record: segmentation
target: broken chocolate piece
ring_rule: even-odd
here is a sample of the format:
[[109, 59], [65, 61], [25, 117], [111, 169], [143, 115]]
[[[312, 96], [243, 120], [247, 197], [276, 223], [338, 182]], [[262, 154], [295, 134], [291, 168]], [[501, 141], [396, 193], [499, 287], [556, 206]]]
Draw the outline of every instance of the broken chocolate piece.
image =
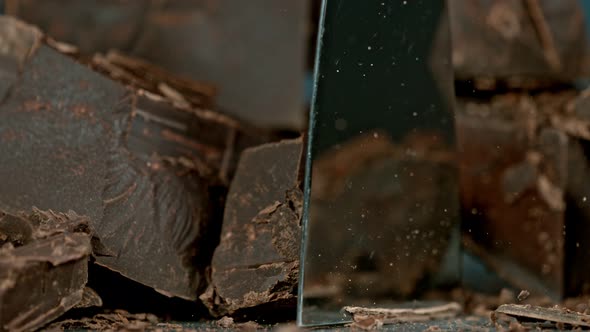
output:
[[62, 233], [12, 249], [5, 249], [0, 252], [0, 331], [23, 331], [38, 328], [50, 322], [78, 304], [83, 298], [84, 287], [87, 281], [88, 258], [91, 252], [90, 238], [88, 234], [82, 233]]
[[[116, 310], [112, 312], [100, 313], [90, 317], [85, 317], [78, 319], [67, 319], [59, 321], [47, 326], [47, 330], [98, 330], [96, 331], [111, 330], [137, 331], [152, 330], [158, 330], [157, 327], [167, 327], [166, 324], [160, 325], [159, 320], [155, 315], [147, 313], [140, 313], [132, 314], [123, 310]], [[178, 326], [170, 326], [171, 330], [178, 330]]]
[[590, 230], [590, 210], [586, 201], [590, 196], [590, 168], [587, 157], [587, 135], [583, 133], [588, 127], [588, 92], [562, 91], [531, 96], [524, 94], [507, 94], [497, 95], [489, 101], [476, 101], [460, 98], [458, 105], [457, 121], [460, 150], [462, 198], [464, 209], [464, 231], [467, 250], [474, 252], [495, 272], [514, 286], [527, 289], [534, 293], [547, 295], [556, 300], [568, 296], [577, 296], [588, 291], [590, 271], [585, 263], [589, 259], [590, 247], [584, 237]]
[[383, 322], [379, 319], [369, 316], [358, 316], [355, 318], [353, 318], [354, 322], [350, 325], [354, 328], [356, 328], [364, 330], [369, 330], [378, 329], [382, 327], [383, 326]]
[[301, 163], [303, 144], [301, 138], [263, 145], [243, 151], [235, 177], [231, 185], [227, 199], [221, 238], [221, 242], [215, 252], [212, 264], [212, 281], [209, 289], [201, 298], [215, 316], [219, 316], [235, 312], [236, 310], [279, 301], [295, 301], [299, 261], [300, 222], [302, 205], [301, 178]]
[[[214, 218], [217, 210], [221, 210], [219, 193], [231, 178], [241, 150], [252, 142], [259, 144], [265, 141], [262, 136], [244, 129], [239, 122], [212, 111], [177, 106], [164, 95], [126, 87], [80, 64], [34, 37], [21, 70], [13, 80], [0, 106], [0, 205], [9, 211], [29, 210], [32, 206], [59, 211], [73, 210], [88, 217], [97, 237], [103, 246], [97, 255], [96, 262], [129, 278], [149, 286], [166, 295], [194, 299], [206, 284], [203, 274], [210, 261], [217, 239], [218, 226]], [[0, 34], [15, 26], [27, 31], [20, 22], [8, 17], [0, 17]], [[0, 39], [10, 41], [18, 37], [5, 32]], [[6, 57], [20, 60], [21, 53], [7, 53]]]
[[568, 139], [566, 134], [547, 125], [549, 116], [559, 111], [576, 93], [566, 92], [555, 94], [539, 95], [534, 98], [524, 94], [509, 94], [496, 96], [489, 101], [475, 101], [467, 99], [459, 99], [456, 120], [458, 136], [462, 201], [464, 210], [463, 232], [467, 239], [465, 248], [478, 256], [501, 277], [518, 287], [558, 298], [564, 296], [564, 261], [565, 191], [567, 179]]
[[77, 303], [76, 308], [100, 307], [103, 305], [102, 299], [93, 289], [89, 287], [85, 287], [83, 291], [82, 298], [78, 304]]
[[43, 211], [37, 208], [33, 208], [31, 214], [27, 216], [34, 228], [34, 238], [44, 238], [50, 236], [67, 232], [73, 233], [76, 232], [86, 233], [92, 235], [93, 233], [90, 226], [90, 222], [87, 217], [78, 215], [73, 210], [66, 213], [58, 213], [51, 210]]
[[525, 319], [532, 319], [542, 323], [548, 321], [560, 325], [590, 327], [590, 315], [585, 314], [562, 308], [547, 308], [529, 305], [505, 304], [497, 308], [495, 312], [498, 314], [503, 314], [515, 317], [520, 320]]
[[209, 108], [213, 106], [216, 89], [212, 86], [208, 84], [186, 79], [179, 77], [152, 64], [143, 60], [127, 56], [115, 51], [111, 51], [105, 56], [96, 54], [90, 63], [94, 68], [109, 75], [114, 79], [147, 91], [165, 96], [179, 106]]
[[387, 308], [380, 308], [358, 307], [348, 306], [343, 308], [343, 310], [352, 315], [354, 321], [358, 324], [366, 323], [369, 318], [380, 321], [383, 324], [403, 323], [425, 321], [439, 319], [446, 319], [453, 318], [459, 315], [463, 310], [462, 306], [454, 302], [435, 306], [431, 306], [420, 308], [397, 308], [393, 309]]
[[517, 299], [520, 303], [521, 302], [525, 300], [530, 296], [530, 292], [526, 290], [523, 290], [518, 294]]

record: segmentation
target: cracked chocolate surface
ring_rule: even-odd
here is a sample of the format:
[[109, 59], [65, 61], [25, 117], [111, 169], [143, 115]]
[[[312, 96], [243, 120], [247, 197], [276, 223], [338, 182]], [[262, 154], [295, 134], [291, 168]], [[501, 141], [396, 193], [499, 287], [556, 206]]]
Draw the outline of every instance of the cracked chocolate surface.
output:
[[[87, 217], [103, 247], [97, 258], [97, 263], [170, 296], [196, 299], [200, 289], [206, 285], [202, 272], [208, 265], [215, 245], [220, 221], [213, 218], [221, 207], [220, 191], [231, 178], [241, 150], [251, 142], [259, 142], [259, 137], [242, 129], [237, 121], [209, 110], [191, 108], [195, 104], [179, 106], [168, 97], [121, 84], [79, 63], [44, 43], [46, 39], [35, 29], [8, 17], [1, 17], [0, 22], [0, 36], [4, 43], [18, 45], [0, 50], [0, 73], [11, 80], [4, 87], [0, 110], [0, 207], [10, 211], [30, 210], [32, 206], [60, 211], [72, 210]], [[2, 65], [3, 59], [22, 64], [17, 72], [11, 71], [15, 67]], [[19, 34], [11, 33], [14, 29], [22, 30]]]
[[245, 150], [241, 158], [228, 195], [220, 244], [216, 250], [212, 264], [212, 282], [207, 292], [200, 297], [214, 315], [223, 315], [237, 310], [280, 301], [294, 301], [299, 267], [299, 247], [302, 198], [300, 173], [301, 169], [302, 138], [263, 145]]

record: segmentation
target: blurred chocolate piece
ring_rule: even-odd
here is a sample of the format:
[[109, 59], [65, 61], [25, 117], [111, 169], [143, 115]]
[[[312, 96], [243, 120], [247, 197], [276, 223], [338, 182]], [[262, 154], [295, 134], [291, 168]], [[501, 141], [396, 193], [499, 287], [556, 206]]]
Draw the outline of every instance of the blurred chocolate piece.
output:
[[205, 83], [187, 79], [180, 77], [141, 59], [126, 56], [116, 51], [110, 51], [104, 56], [96, 53], [89, 62], [94, 68], [112, 77], [113, 79], [141, 89], [165, 96], [172, 102], [180, 107], [207, 108], [213, 107], [216, 90], [213, 86]]
[[589, 258], [584, 236], [590, 228], [587, 218], [586, 198], [590, 193], [586, 188], [590, 179], [590, 170], [583, 142], [566, 134], [567, 128], [558, 125], [565, 123], [578, 123], [569, 105], [578, 100], [576, 91], [564, 91], [559, 93], [546, 93], [533, 96], [522, 94], [497, 95], [489, 101], [460, 99], [457, 115], [457, 124], [460, 150], [462, 202], [464, 209], [463, 231], [468, 249], [473, 252], [504, 279], [521, 288], [557, 299], [570, 295], [578, 295], [588, 287], [586, 280], [589, 273], [585, 263]]
[[234, 312], [239, 309], [249, 308], [265, 304], [277, 303], [294, 305], [299, 264], [300, 223], [301, 216], [302, 198], [301, 186], [303, 142], [301, 138], [271, 143], [247, 149], [242, 154], [235, 177], [231, 185], [226, 204], [220, 244], [215, 252], [212, 264], [212, 282], [209, 289], [201, 298], [214, 316], [220, 316]]
[[478, 89], [493, 89], [497, 87], [495, 81], [502, 81], [511, 87], [535, 88], [566, 83], [570, 83], [588, 73], [588, 46], [583, 11], [579, 2], [574, 0], [559, 1], [545, 0], [509, 1], [499, 0], [478, 0], [474, 1], [458, 0], [450, 0], [451, 27], [453, 42], [453, 61], [456, 79], [464, 81], [474, 80]]
[[[0, 211], [0, 234], [12, 234], [0, 249], [0, 331], [25, 331], [37, 329], [50, 322], [81, 302], [83, 298], [84, 289], [88, 279], [88, 258], [92, 251], [91, 240], [87, 220], [72, 212], [65, 214], [37, 210], [30, 215], [15, 215]], [[14, 236], [20, 232], [22, 236]]]
[[97, 263], [166, 294], [196, 300], [200, 288], [204, 287], [203, 272], [208, 265], [217, 240], [219, 221], [214, 219], [222, 207], [223, 189], [231, 177], [243, 146], [265, 142], [262, 134], [250, 131], [234, 120], [209, 110], [191, 107], [197, 102], [187, 97], [189, 105], [179, 105], [171, 96], [174, 84], [168, 84], [168, 95], [125, 86], [93, 71], [44, 43], [36, 30], [8, 17], [1, 17], [0, 22], [0, 40], [9, 46], [1, 49], [0, 56], [20, 64], [20, 70], [7, 87], [0, 109], [0, 206], [10, 211], [27, 210], [34, 206], [61, 211], [73, 210], [88, 218], [102, 245], [102, 254], [97, 254]]
[[33, 0], [6, 0], [5, 12], [37, 25], [51, 37], [76, 45], [82, 54], [90, 55], [96, 52], [103, 53], [113, 49], [145, 59], [188, 78], [209, 81], [219, 87], [218, 104], [224, 111], [262, 127], [300, 129], [304, 127], [305, 115], [303, 95], [310, 0], [286, 1], [252, 0], [246, 3], [227, 0], [208, 1], [192, 0], [177, 1], [171, 0], [158, 1], [144, 0], [131, 1], [117, 0], [46, 0], [41, 2]]
[[511, 304], [504, 304], [497, 308], [492, 316], [492, 321], [499, 315], [505, 315], [513, 317], [526, 324], [527, 329], [536, 329], [547, 328], [549, 327], [542, 323], [548, 322], [556, 325], [548, 328], [557, 328], [559, 330], [565, 330], [565, 327], [572, 328], [576, 328], [580, 329], [581, 327], [590, 328], [590, 315], [583, 313], [570, 310], [563, 308], [546, 308], [538, 306]]
[[456, 317], [463, 312], [463, 308], [459, 303], [453, 302], [438, 305], [414, 308], [387, 308], [365, 307], [355, 307], [349, 306], [342, 308], [348, 313], [352, 315], [353, 319], [356, 324], [366, 325], [367, 321], [369, 322], [373, 319], [380, 322], [376, 325], [406, 323], [427, 321], [441, 319], [451, 319]]
[[89, 287], [85, 287], [83, 291], [82, 298], [78, 304], [77, 303], [76, 308], [102, 307], [103, 303], [102, 298], [93, 289]]

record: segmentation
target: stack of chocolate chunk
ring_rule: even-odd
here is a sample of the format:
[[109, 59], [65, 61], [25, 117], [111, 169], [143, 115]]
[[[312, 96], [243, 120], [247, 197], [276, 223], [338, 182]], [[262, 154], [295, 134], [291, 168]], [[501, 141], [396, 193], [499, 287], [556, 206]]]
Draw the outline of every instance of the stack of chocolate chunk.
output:
[[107, 269], [163, 295], [206, 304], [213, 315], [219, 316], [249, 307], [276, 302], [293, 304], [298, 266], [297, 258], [301, 209], [301, 172], [302, 140], [295, 135], [284, 141], [285, 135], [257, 128], [214, 110], [216, 89], [207, 84], [175, 76], [146, 62], [114, 52], [85, 57], [73, 46], [55, 41], [36, 28], [10, 17], [0, 17], [0, 229], [0, 331], [30, 330], [41, 327], [73, 308], [101, 305], [100, 293], [87, 288], [88, 271]]

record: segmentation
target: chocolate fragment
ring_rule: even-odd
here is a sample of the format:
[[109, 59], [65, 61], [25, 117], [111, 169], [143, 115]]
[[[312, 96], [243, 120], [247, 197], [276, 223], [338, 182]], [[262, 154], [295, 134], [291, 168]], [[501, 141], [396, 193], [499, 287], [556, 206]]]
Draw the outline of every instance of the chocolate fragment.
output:
[[[244, 129], [239, 122], [209, 110], [194, 108], [194, 104], [178, 106], [166, 96], [122, 85], [86, 67], [41, 41], [36, 31], [9, 17], [0, 17], [0, 39], [11, 42], [16, 36], [7, 32], [16, 27], [36, 36], [28, 49], [22, 68], [12, 80], [0, 108], [0, 206], [9, 211], [29, 210], [32, 206], [60, 211], [73, 210], [88, 217], [102, 248], [97, 254], [96, 262], [129, 278], [149, 286], [166, 295], [194, 299], [206, 284], [203, 274], [210, 261], [219, 226], [214, 217], [221, 208], [223, 188], [232, 176], [240, 151], [251, 143], [264, 143], [264, 135]], [[5, 57], [20, 62], [21, 53], [8, 50]]]
[[248, 149], [243, 152], [227, 198], [220, 243], [213, 257], [211, 284], [207, 292], [200, 297], [214, 316], [220, 316], [233, 313], [237, 310], [275, 302], [294, 302], [296, 295], [296, 288], [299, 264], [300, 223], [302, 203], [301, 181], [302, 169], [301, 161], [303, 145], [302, 138], [271, 143]]
[[374, 321], [380, 322], [382, 324], [404, 323], [453, 318], [462, 313], [463, 309], [461, 305], [454, 302], [439, 305], [415, 308], [380, 308], [347, 306], [342, 309], [352, 315], [353, 319], [356, 324], [365, 325]]
[[116, 310], [97, 314], [91, 317], [85, 317], [78, 319], [67, 319], [55, 322], [48, 326], [46, 330], [96, 330], [100, 331], [105, 330], [119, 330], [132, 331], [155, 330], [159, 327], [164, 328], [168, 327], [172, 330], [178, 330], [179, 326], [167, 326], [168, 324], [159, 323], [160, 320], [155, 315], [147, 313], [137, 313], [133, 314], [123, 310]]
[[530, 296], [530, 292], [526, 290], [523, 290], [518, 294], [517, 299], [520, 303], [521, 302], [525, 300]]
[[[538, 108], [541, 102], [525, 95], [501, 95], [493, 98], [490, 102], [463, 100], [458, 102], [457, 125], [461, 172], [461, 192], [464, 210], [463, 232], [466, 237], [466, 249], [476, 253], [502, 277], [507, 279], [516, 286], [542, 292], [547, 288], [551, 290], [551, 296], [560, 297], [563, 292], [563, 228], [565, 224], [563, 195], [567, 173], [562, 165], [567, 165], [567, 138], [564, 133], [544, 127], [543, 114]], [[555, 187], [561, 192], [560, 196], [551, 198], [541, 193], [548, 187]], [[553, 154], [542, 150], [551, 147]], [[554, 96], [562, 99], [561, 107], [565, 96]], [[553, 140], [541, 138], [555, 136]]]
[[488, 101], [480, 100], [460, 99], [458, 104], [457, 123], [460, 150], [462, 199], [464, 210], [463, 228], [465, 248], [480, 257], [493, 271], [516, 287], [525, 288], [534, 293], [547, 295], [555, 300], [577, 295], [588, 290], [587, 278], [590, 274], [585, 262], [589, 259], [587, 242], [583, 238], [590, 228], [587, 218], [588, 210], [585, 201], [589, 196], [590, 168], [586, 154], [584, 135], [571, 128], [584, 126], [584, 92], [580, 97], [576, 91], [563, 91], [558, 93], [547, 93], [531, 95], [517, 93], [497, 95]]
[[[497, 308], [495, 312], [497, 314], [502, 314], [514, 317], [520, 321], [525, 320], [533, 320], [543, 324], [547, 322], [553, 323], [559, 330], [563, 330], [565, 326], [572, 327], [590, 327], [590, 315], [585, 314], [562, 308], [547, 308], [529, 305], [505, 304]], [[533, 324], [527, 324], [527, 327], [533, 328], [536, 326], [530, 326]], [[546, 328], [546, 326], [542, 325], [541, 327]]]
[[15, 233], [15, 224], [21, 224], [20, 230], [27, 235], [19, 237], [13, 236], [0, 249], [0, 331], [22, 331], [33, 330], [43, 326], [79, 304], [83, 298], [84, 289], [88, 279], [88, 258], [92, 251], [90, 234], [79, 226], [87, 225], [72, 217], [76, 214], [59, 214], [49, 211], [45, 213], [58, 217], [44, 219], [43, 224], [38, 224], [37, 213], [44, 213], [37, 210], [33, 215], [14, 215], [2, 212], [0, 218], [0, 234]]

